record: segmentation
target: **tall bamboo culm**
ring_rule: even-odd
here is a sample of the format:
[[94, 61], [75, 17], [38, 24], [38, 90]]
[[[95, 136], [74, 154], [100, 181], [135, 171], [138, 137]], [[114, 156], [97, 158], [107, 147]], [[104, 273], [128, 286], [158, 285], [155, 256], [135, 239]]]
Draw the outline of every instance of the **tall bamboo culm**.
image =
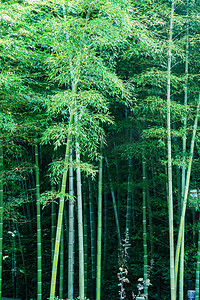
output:
[[74, 186], [73, 182], [74, 182], [73, 168], [72, 166], [73, 152], [72, 145], [70, 148], [70, 155], [69, 162], [70, 160], [69, 173], [69, 193], [70, 197], [69, 202], [69, 237], [68, 256], [68, 299], [73, 299], [74, 293], [74, 197]]
[[[70, 110], [70, 121], [69, 119], [67, 142], [65, 155], [64, 164], [64, 165], [61, 188], [61, 195], [59, 204], [58, 217], [56, 233], [55, 247], [54, 252], [54, 256], [53, 263], [51, 280], [50, 295], [50, 300], [54, 300], [55, 296], [56, 283], [57, 273], [58, 263], [59, 253], [61, 234], [64, 206], [65, 198], [65, 194], [67, 178], [68, 169], [69, 157], [71, 141], [71, 127], [73, 123], [74, 117], [74, 115], [75, 99], [74, 99], [74, 104], [73, 104], [71, 109]], [[75, 98], [76, 94], [77, 88], [77, 83], [73, 82], [72, 86], [72, 90], [74, 98]]]
[[120, 256], [121, 256], [122, 248], [121, 239], [121, 235], [119, 221], [117, 206], [115, 195], [115, 194], [112, 182], [111, 177], [109, 170], [109, 166], [107, 158], [105, 158], [106, 165], [107, 165], [109, 181], [110, 181], [110, 187], [112, 199], [113, 206], [115, 219], [117, 232], [118, 242], [118, 247]]
[[191, 142], [190, 148], [190, 152], [188, 166], [186, 178], [185, 188], [184, 193], [184, 197], [183, 201], [181, 217], [178, 235], [176, 251], [175, 264], [175, 287], [176, 289], [178, 274], [178, 269], [180, 252], [181, 244], [183, 233], [184, 228], [185, 216], [187, 204], [188, 193], [189, 189], [190, 177], [191, 171], [192, 161], [194, 150], [195, 140], [197, 127], [199, 115], [200, 105], [200, 93], [199, 95], [199, 99], [197, 107], [197, 111], [193, 128], [193, 132]]
[[35, 148], [35, 160], [36, 180], [36, 196], [37, 216], [37, 300], [42, 300], [42, 261], [41, 236], [41, 217], [40, 198], [40, 191], [39, 174], [39, 170], [38, 149], [38, 145], [36, 145]]
[[[198, 300], [200, 299], [200, 283], [199, 285], [200, 281], [200, 212], [198, 212], [199, 214], [199, 219], [198, 228], [199, 226], [198, 235], [198, 243], [197, 260], [196, 275], [195, 290], [196, 294], [195, 295], [195, 299]], [[199, 195], [198, 193], [198, 197], [199, 199]]]
[[[185, 78], [184, 100], [185, 112], [184, 122], [184, 126], [183, 145], [183, 158], [182, 179], [181, 200], [181, 204], [183, 204], [184, 195], [185, 187], [185, 179], [186, 169], [185, 165], [186, 157], [186, 138], [187, 118], [187, 113], [188, 93], [188, 74], [189, 54], [189, 4], [189, 0], [187, 0], [187, 5], [186, 26], [186, 50], [185, 71], [186, 80]], [[183, 227], [183, 233], [181, 247], [180, 269], [179, 286], [179, 300], [184, 300], [184, 235], [185, 235], [184, 231], [185, 224]]]
[[[52, 201], [51, 206], [51, 259], [53, 264], [54, 251], [55, 243], [56, 226], [56, 205], [54, 201]], [[52, 184], [52, 191], [55, 191], [55, 186], [56, 185]]]
[[102, 243], [102, 185], [103, 167], [103, 157], [101, 156], [99, 164], [99, 170], [98, 189], [98, 215], [97, 234], [97, 262], [96, 281], [96, 300], [100, 300], [101, 298], [101, 269]]
[[84, 292], [85, 298], [87, 295], [87, 273], [88, 269], [87, 266], [88, 262], [87, 249], [88, 248], [87, 245], [88, 236], [87, 235], [88, 228], [87, 223], [87, 212], [88, 210], [86, 198], [86, 193], [84, 193], [83, 209], [84, 215], [84, 246], [84, 281], [85, 279], [84, 286]]
[[91, 286], [92, 284], [91, 293], [91, 300], [95, 300], [95, 273], [96, 263], [95, 256], [96, 258], [95, 252], [96, 254], [95, 239], [95, 230], [94, 213], [94, 209], [92, 199], [92, 191], [91, 182], [89, 181], [89, 202], [90, 220], [90, 228], [91, 246], [91, 267], [92, 277], [92, 281]]
[[148, 262], [147, 243], [147, 229], [146, 206], [146, 161], [144, 155], [142, 164], [143, 168], [143, 240], [144, 258], [144, 293], [147, 300], [148, 300], [148, 286], [147, 282], [148, 278]]
[[[79, 295], [82, 300], [84, 297], [84, 282], [85, 284], [84, 275], [84, 250], [83, 231], [83, 212], [82, 197], [81, 178], [80, 161], [80, 155], [79, 144], [77, 140], [76, 143], [76, 159], [77, 167], [76, 171], [77, 183], [77, 197], [78, 217], [78, 233], [79, 253]], [[74, 121], [77, 122], [77, 120]]]
[[3, 141], [1, 137], [0, 138], [0, 300], [1, 300], [2, 296], [2, 255], [3, 237]]
[[64, 233], [63, 235], [64, 227], [62, 223], [61, 239], [60, 250], [60, 271], [59, 276], [60, 274], [59, 283], [59, 299], [63, 299], [63, 291], [64, 285], [63, 287], [64, 279]]
[[125, 264], [128, 265], [129, 252], [130, 244], [130, 238], [131, 220], [132, 220], [131, 215], [132, 205], [131, 188], [131, 177], [132, 163], [132, 159], [129, 159], [128, 164], [128, 171], [129, 169], [128, 180], [127, 197], [126, 214], [126, 224], [125, 241], [125, 254], [124, 256]]
[[169, 233], [170, 255], [170, 288], [171, 300], [175, 300], [176, 298], [175, 291], [174, 270], [174, 235], [173, 230], [174, 232], [173, 225], [173, 202], [172, 181], [172, 168], [171, 147], [171, 117], [170, 113], [171, 107], [171, 90], [170, 92], [171, 86], [171, 68], [172, 46], [173, 29], [174, 9], [174, 0], [172, 0], [171, 9], [170, 25], [169, 40], [168, 58], [167, 85], [167, 133], [168, 155], [168, 199], [169, 221]]

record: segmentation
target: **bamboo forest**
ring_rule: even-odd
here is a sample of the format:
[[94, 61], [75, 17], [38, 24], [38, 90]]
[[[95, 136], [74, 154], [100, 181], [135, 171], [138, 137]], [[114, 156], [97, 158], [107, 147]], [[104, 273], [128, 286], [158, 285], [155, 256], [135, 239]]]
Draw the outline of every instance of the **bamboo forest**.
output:
[[200, 103], [200, 0], [0, 0], [0, 299], [45, 300], [110, 300], [167, 300], [200, 299]]

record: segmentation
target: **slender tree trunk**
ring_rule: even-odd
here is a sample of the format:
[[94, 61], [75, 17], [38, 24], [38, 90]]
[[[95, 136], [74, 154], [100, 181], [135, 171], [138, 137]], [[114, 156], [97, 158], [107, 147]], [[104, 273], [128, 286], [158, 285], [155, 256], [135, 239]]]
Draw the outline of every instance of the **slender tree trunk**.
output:
[[16, 221], [16, 229], [18, 234], [16, 235], [18, 236], [19, 248], [21, 254], [23, 269], [24, 271], [25, 291], [22, 292], [25, 294], [27, 300], [28, 296], [28, 286], [27, 277], [27, 273], [24, 255], [22, 244], [21, 237], [18, 224]]
[[90, 226], [91, 244], [91, 256], [92, 280], [92, 287], [91, 296], [91, 300], [95, 300], [95, 266], [96, 268], [95, 259], [96, 248], [95, 241], [95, 231], [94, 214], [94, 209], [92, 201], [92, 196], [91, 183], [89, 180], [89, 201], [90, 219]]
[[104, 203], [103, 208], [104, 206], [103, 213], [103, 267], [102, 276], [103, 280], [105, 279], [107, 270], [107, 249], [108, 245], [107, 240], [107, 212], [108, 196], [107, 192], [104, 189]]
[[[77, 180], [77, 196], [78, 216], [78, 230], [79, 250], [79, 295], [82, 300], [84, 297], [84, 251], [83, 232], [83, 217], [82, 198], [81, 178], [81, 172], [79, 164], [80, 164], [80, 157], [79, 144], [77, 140], [76, 143], [76, 158], [77, 168], [76, 172]], [[78, 120], [74, 121], [77, 122], [77, 121]]]
[[[196, 277], [195, 291], [196, 291], [195, 299], [198, 300], [200, 299], [200, 290], [199, 286], [200, 280], [200, 212], [198, 212], [199, 214], [198, 232], [198, 245], [197, 260]], [[198, 197], [199, 199], [199, 194]]]
[[175, 287], [176, 289], [178, 274], [178, 268], [180, 252], [182, 237], [183, 237], [183, 233], [185, 220], [185, 215], [186, 211], [188, 194], [189, 188], [190, 179], [192, 160], [194, 151], [195, 139], [197, 127], [198, 119], [199, 115], [200, 103], [200, 93], [199, 95], [199, 99], [197, 107], [197, 112], [195, 120], [193, 129], [193, 133], [191, 142], [189, 160], [185, 186], [183, 203], [182, 207], [182, 211], [179, 229], [178, 236], [176, 251], [175, 264]]
[[102, 251], [101, 253], [102, 245], [101, 247], [102, 241], [102, 185], [103, 167], [103, 157], [100, 158], [99, 167], [99, 173], [98, 192], [98, 216], [97, 235], [97, 264], [96, 283], [96, 300], [100, 300], [101, 298], [101, 261]]
[[51, 206], [51, 258], [53, 263], [54, 252], [55, 242], [56, 224], [56, 205], [54, 201], [52, 201]]
[[[58, 261], [60, 244], [61, 232], [63, 218], [63, 214], [65, 198], [65, 194], [67, 178], [68, 168], [69, 158], [71, 139], [71, 127], [73, 123], [74, 115], [74, 109], [75, 101], [74, 104], [71, 110], [70, 115], [69, 128], [67, 140], [66, 150], [65, 154], [64, 167], [62, 181], [61, 191], [61, 195], [59, 204], [58, 219], [57, 224], [56, 237], [54, 255], [53, 265], [52, 272], [51, 283], [50, 296], [50, 300], [54, 300], [55, 296], [56, 283], [57, 273]], [[77, 83], [73, 83], [72, 87], [72, 91], [75, 97], [76, 94], [77, 88]]]
[[171, 300], [175, 300], [176, 298], [175, 290], [174, 271], [174, 243], [173, 222], [173, 201], [172, 180], [172, 169], [171, 148], [171, 118], [170, 114], [171, 98], [171, 91], [170, 93], [171, 85], [171, 68], [172, 46], [173, 27], [174, 11], [174, 0], [172, 0], [171, 9], [170, 27], [169, 38], [168, 62], [167, 83], [167, 130], [168, 152], [168, 195], [169, 217], [169, 230], [170, 252], [170, 282]]
[[60, 274], [59, 285], [59, 298], [62, 299], [63, 299], [63, 290], [64, 274], [64, 235], [63, 230], [64, 232], [64, 226], [62, 225], [61, 239], [60, 250], [60, 272], [59, 276]]
[[148, 277], [148, 262], [147, 245], [147, 237], [146, 212], [146, 161], [144, 155], [143, 157], [143, 163], [142, 161], [143, 169], [143, 240], [144, 258], [144, 293], [147, 300], [148, 300], [148, 287], [147, 283]]
[[[183, 158], [182, 179], [182, 184], [181, 197], [182, 195], [181, 207], [183, 206], [183, 202], [185, 189], [185, 177], [186, 169], [185, 165], [186, 155], [186, 137], [187, 117], [187, 113], [188, 93], [188, 78], [189, 48], [189, 28], [188, 24], [189, 10], [189, 0], [187, 0], [187, 13], [186, 20], [187, 18], [186, 37], [186, 51], [185, 72], [186, 79], [185, 84], [185, 93], [184, 98], [185, 112], [184, 125], [183, 146]], [[179, 291], [179, 300], [183, 300], [184, 298], [184, 232], [184, 228], [185, 226], [183, 224], [183, 233], [181, 245], [181, 249], [180, 270]]]
[[149, 241], [150, 239], [151, 258], [153, 258], [154, 254], [154, 236], [153, 232], [154, 234], [153, 222], [152, 211], [151, 202], [151, 198], [149, 193], [149, 189], [147, 189], [147, 207], [149, 218], [149, 228], [150, 226], [149, 231], [150, 237]]
[[2, 296], [2, 255], [3, 237], [3, 142], [1, 136], [0, 138], [0, 300], [1, 300]]
[[68, 216], [68, 211], [66, 205], [64, 206], [63, 219], [63, 232], [65, 232], [64, 239], [65, 241], [66, 239], [66, 243], [68, 246], [69, 242], [69, 228], [68, 224], [69, 225], [68, 221], [68, 217], [67, 214]]
[[87, 295], [87, 266], [88, 262], [87, 255], [87, 237], [88, 239], [87, 232], [87, 212], [88, 210], [86, 198], [86, 193], [84, 193], [84, 199], [83, 203], [84, 209], [84, 281], [85, 279], [84, 286], [85, 291], [84, 289], [85, 298]]
[[121, 250], [122, 252], [121, 243], [121, 235], [119, 221], [117, 207], [115, 196], [115, 194], [111, 178], [109, 170], [109, 167], [107, 158], [105, 158], [105, 159], [107, 166], [108, 173], [110, 184], [111, 193], [113, 205], [114, 212], [116, 225], [118, 241], [118, 247], [120, 255], [121, 257]]
[[35, 148], [35, 156], [36, 176], [36, 195], [37, 215], [37, 300], [42, 300], [42, 261], [41, 236], [41, 218], [40, 199], [40, 192], [39, 175], [39, 171], [38, 152], [38, 145], [36, 145]]
[[126, 215], [126, 224], [125, 241], [125, 255], [124, 260], [126, 265], [128, 262], [129, 255], [130, 241], [130, 237], [131, 219], [131, 212], [132, 208], [131, 207], [132, 203], [131, 192], [131, 177], [132, 163], [132, 159], [129, 159], [128, 170], [129, 170], [128, 179], [127, 197]]
[[[74, 293], [74, 267], [74, 197], [74, 183], [73, 185], [74, 178], [73, 173], [73, 169], [72, 165], [70, 165], [69, 170], [69, 193], [70, 197], [69, 202], [69, 238], [68, 257], [68, 299], [73, 299]], [[72, 164], [72, 158], [73, 154], [72, 145], [70, 148], [70, 164]]]

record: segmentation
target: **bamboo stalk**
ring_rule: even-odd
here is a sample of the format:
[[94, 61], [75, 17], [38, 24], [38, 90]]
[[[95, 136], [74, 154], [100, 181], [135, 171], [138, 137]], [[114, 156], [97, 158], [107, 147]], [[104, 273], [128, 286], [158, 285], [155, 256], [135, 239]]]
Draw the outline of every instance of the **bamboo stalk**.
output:
[[84, 199], [83, 203], [84, 217], [84, 281], [85, 279], [84, 286], [84, 292], [85, 298], [87, 295], [87, 268], [88, 270], [87, 266], [88, 262], [87, 255], [87, 241], [88, 237], [87, 232], [87, 213], [88, 209], [86, 199], [86, 193], [84, 193]]
[[[70, 149], [71, 141], [71, 127], [73, 123], [74, 118], [74, 114], [75, 100], [74, 103], [71, 109], [70, 116], [68, 133], [66, 149], [65, 156], [63, 174], [61, 188], [61, 195], [59, 204], [58, 217], [56, 233], [55, 247], [54, 251], [54, 255], [51, 280], [50, 296], [50, 300], [54, 300], [55, 296], [56, 283], [57, 273], [58, 261], [60, 244], [61, 232], [63, 218], [63, 214], [65, 198], [65, 194], [67, 178], [69, 158]], [[75, 97], [77, 89], [77, 82], [72, 84], [72, 90], [74, 97]]]
[[98, 191], [98, 216], [97, 235], [97, 263], [96, 282], [96, 300], [100, 300], [101, 298], [101, 258], [102, 254], [101, 250], [102, 244], [102, 185], [103, 167], [103, 157], [101, 156], [99, 164], [99, 172]]
[[36, 183], [36, 195], [37, 215], [37, 300], [42, 300], [42, 261], [41, 236], [41, 218], [40, 199], [40, 190], [39, 175], [39, 171], [38, 152], [38, 145], [36, 145], [35, 148], [35, 155]]
[[[188, 24], [189, 10], [189, 0], [187, 0], [187, 13], [186, 20], [187, 24], [186, 31], [186, 51], [185, 72], [186, 79], [185, 83], [184, 100], [185, 110], [184, 125], [183, 146], [183, 160], [182, 177], [181, 204], [182, 207], [183, 203], [185, 187], [185, 179], [186, 169], [185, 165], [186, 155], [186, 135], [187, 117], [187, 113], [188, 93], [188, 68], [189, 60], [188, 62], [189, 56], [189, 28]], [[184, 233], [185, 229], [184, 231], [185, 224], [183, 227], [183, 233], [181, 245], [181, 249], [180, 268], [179, 289], [179, 300], [184, 300]]]
[[95, 230], [94, 213], [94, 209], [92, 201], [92, 196], [91, 183], [89, 180], [89, 201], [90, 219], [90, 227], [91, 245], [91, 260], [92, 282], [91, 299], [92, 300], [96, 299], [95, 298], [95, 266], [96, 268], [95, 259], [95, 247], [96, 249], [95, 244]]
[[170, 114], [171, 100], [171, 91], [170, 93], [171, 85], [171, 68], [172, 46], [173, 27], [174, 11], [174, 0], [172, 0], [171, 9], [170, 25], [169, 40], [168, 61], [167, 82], [167, 133], [168, 155], [168, 196], [169, 218], [169, 232], [170, 254], [170, 286], [171, 300], [175, 300], [176, 297], [175, 292], [174, 266], [174, 235], [173, 230], [174, 232], [173, 225], [173, 202], [172, 181], [172, 168], [171, 147], [171, 118]]
[[64, 226], [62, 225], [61, 237], [60, 254], [60, 272], [59, 276], [60, 274], [59, 285], [59, 298], [62, 299], [63, 299], [63, 290], [64, 274], [64, 236], [63, 232], [64, 230]]
[[2, 255], [3, 237], [3, 141], [1, 137], [0, 138], [0, 300], [1, 300], [2, 296]]
[[109, 170], [109, 166], [107, 158], [105, 158], [105, 159], [107, 166], [108, 174], [109, 178], [110, 186], [111, 193], [113, 206], [115, 218], [117, 232], [118, 242], [118, 247], [120, 256], [121, 256], [122, 248], [121, 239], [121, 235], [119, 221], [117, 206], [115, 196], [115, 194], [111, 178]]
[[148, 277], [148, 261], [147, 242], [147, 234], [146, 215], [146, 161], [144, 155], [143, 157], [142, 165], [143, 167], [143, 240], [144, 258], [144, 289], [145, 299], [149, 300], [148, 299], [148, 287], [147, 283]]
[[74, 179], [73, 172], [73, 168], [71, 165], [72, 162], [73, 150], [71, 145], [70, 150], [70, 156], [69, 161], [70, 159], [69, 176], [69, 195], [71, 196], [69, 200], [69, 237], [68, 256], [68, 299], [73, 299], [74, 289], [73, 284], [74, 286], [74, 198], [73, 200], [74, 194], [74, 185], [73, 183]]
[[[84, 250], [83, 231], [83, 212], [82, 197], [81, 178], [81, 172], [79, 164], [80, 164], [80, 156], [79, 143], [80, 142], [76, 141], [76, 158], [77, 168], [76, 172], [77, 180], [77, 196], [78, 216], [78, 231], [79, 251], [79, 295], [82, 300], [84, 297]], [[77, 122], [77, 120], [74, 121]]]
[[154, 235], [154, 231], [153, 220], [152, 213], [151, 200], [149, 192], [149, 190], [147, 187], [147, 208], [149, 219], [149, 232], [150, 236], [149, 240], [150, 240], [151, 258], [153, 258], [154, 254], [154, 238], [153, 240]]
[[124, 248], [125, 253], [124, 260], [126, 266], [128, 263], [129, 252], [130, 244], [130, 238], [131, 220], [131, 207], [132, 203], [131, 192], [131, 179], [132, 159], [129, 159], [128, 166], [129, 173], [128, 176], [128, 180], [127, 197], [126, 214], [126, 224], [125, 241], [125, 250]]
[[193, 128], [193, 133], [191, 142], [189, 160], [188, 167], [187, 171], [185, 188], [184, 195], [183, 203], [182, 207], [182, 211], [179, 229], [178, 236], [176, 251], [175, 264], [175, 287], [176, 289], [178, 273], [178, 268], [180, 252], [181, 243], [183, 235], [184, 226], [186, 209], [187, 205], [187, 201], [189, 188], [190, 179], [192, 160], [194, 151], [195, 139], [198, 121], [200, 105], [200, 93], [199, 95], [199, 99], [197, 107], [197, 111]]
[[[195, 295], [195, 299], [198, 300], [200, 299], [200, 288], [199, 284], [200, 280], [200, 212], [198, 212], [199, 214], [198, 231], [198, 244], [197, 259], [196, 276], [195, 289], [196, 293]], [[198, 196], [199, 198], [199, 195]]]
[[51, 258], [53, 263], [54, 252], [55, 242], [56, 224], [56, 206], [54, 201], [52, 201], [51, 206]]

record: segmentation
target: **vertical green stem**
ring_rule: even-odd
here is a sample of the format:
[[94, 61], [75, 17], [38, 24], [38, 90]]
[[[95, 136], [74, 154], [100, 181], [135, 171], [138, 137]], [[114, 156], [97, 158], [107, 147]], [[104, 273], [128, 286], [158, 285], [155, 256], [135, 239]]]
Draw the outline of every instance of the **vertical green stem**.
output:
[[89, 180], [89, 201], [90, 219], [90, 227], [91, 245], [91, 256], [92, 280], [92, 287], [91, 296], [91, 300], [94, 300], [95, 298], [95, 266], [96, 268], [95, 259], [95, 230], [94, 213], [94, 209], [92, 201], [92, 194], [91, 183]]
[[125, 264], [127, 264], [128, 258], [128, 250], [130, 247], [130, 237], [131, 219], [131, 207], [132, 203], [131, 192], [131, 175], [132, 163], [132, 159], [129, 159], [128, 168], [129, 172], [128, 177], [128, 181], [127, 198], [126, 215], [126, 224], [125, 241]]
[[54, 253], [55, 241], [56, 225], [56, 206], [54, 201], [52, 201], [51, 206], [51, 253], [52, 263], [53, 261]]
[[84, 280], [85, 278], [84, 287], [85, 291], [84, 292], [85, 298], [87, 295], [87, 266], [88, 262], [87, 255], [87, 237], [88, 239], [87, 234], [87, 212], [88, 210], [86, 198], [86, 194], [85, 192], [84, 202], [83, 200], [84, 212]]
[[1, 136], [0, 138], [0, 300], [1, 300], [2, 296], [2, 255], [3, 237], [3, 142]]
[[102, 238], [102, 185], [103, 167], [103, 157], [101, 156], [99, 164], [99, 171], [98, 190], [98, 216], [97, 235], [97, 264], [96, 283], [96, 300], [100, 300], [101, 298], [101, 258], [102, 254], [101, 250]]
[[63, 235], [64, 226], [62, 225], [61, 237], [60, 252], [60, 271], [59, 288], [59, 298], [62, 299], [63, 299], [63, 290], [64, 274], [64, 233]]
[[70, 197], [69, 202], [69, 238], [68, 257], [68, 299], [73, 299], [74, 289], [73, 284], [74, 286], [74, 185], [73, 183], [74, 179], [72, 163], [72, 158], [73, 154], [72, 145], [70, 148], [70, 155], [69, 180], [69, 193]]
[[42, 300], [42, 259], [41, 240], [41, 218], [40, 199], [40, 192], [39, 175], [39, 171], [38, 152], [38, 145], [36, 145], [35, 148], [35, 153], [36, 179], [36, 195], [37, 215], [37, 300]]
[[[81, 178], [81, 172], [79, 164], [80, 164], [80, 156], [79, 143], [80, 142], [76, 141], [76, 158], [77, 168], [76, 172], [77, 180], [77, 196], [78, 216], [78, 230], [79, 250], [79, 295], [81, 299], [84, 299], [84, 253], [83, 230], [83, 217], [82, 198]], [[77, 122], [77, 121], [78, 120], [74, 121]]]
[[148, 262], [147, 245], [147, 233], [146, 216], [146, 161], [144, 156], [143, 158], [143, 163], [142, 161], [143, 169], [143, 240], [144, 258], [144, 293], [147, 300], [148, 300], [148, 287], [147, 283], [148, 277]]
[[147, 209], [149, 217], [149, 227], [150, 241], [151, 257], [155, 256], [154, 255], [154, 238], [153, 240], [154, 234], [153, 218], [152, 214], [151, 199], [150, 197], [149, 190], [148, 188], [147, 191]]
[[194, 151], [195, 139], [198, 121], [200, 105], [200, 93], [199, 95], [199, 99], [197, 107], [197, 112], [195, 120], [193, 129], [193, 133], [191, 141], [190, 152], [188, 166], [185, 186], [183, 203], [182, 207], [182, 211], [179, 229], [178, 236], [176, 251], [175, 264], [175, 287], [176, 289], [178, 274], [178, 268], [180, 252], [181, 244], [182, 239], [183, 235], [184, 226], [186, 209], [187, 205], [187, 200], [189, 188], [190, 178], [192, 162], [193, 155]]
[[118, 241], [118, 247], [120, 255], [121, 255], [122, 248], [121, 245], [121, 234], [120, 230], [119, 219], [118, 214], [116, 201], [115, 196], [115, 194], [112, 182], [111, 177], [109, 170], [109, 167], [107, 158], [105, 158], [106, 163], [107, 165], [108, 173], [110, 184], [111, 193], [113, 205], [114, 212], [116, 225]]
[[[51, 206], [51, 259], [53, 263], [54, 252], [55, 242], [56, 226], [56, 205], [54, 201], [52, 201]], [[56, 185], [52, 184], [52, 191], [55, 191], [55, 186]]]
[[104, 189], [104, 195], [103, 200], [104, 198], [103, 207], [104, 207], [103, 212], [103, 257], [102, 261], [103, 261], [102, 275], [102, 279], [104, 280], [106, 276], [107, 272], [107, 250], [108, 244], [107, 227], [107, 212], [108, 196], [106, 191]]
[[[65, 194], [67, 178], [68, 169], [69, 157], [71, 141], [71, 127], [73, 123], [74, 115], [74, 104], [71, 109], [70, 115], [69, 126], [67, 141], [65, 156], [64, 163], [63, 175], [62, 180], [61, 191], [61, 195], [59, 204], [58, 217], [56, 233], [55, 247], [54, 251], [54, 255], [52, 272], [51, 281], [50, 296], [50, 300], [54, 300], [55, 296], [56, 283], [57, 273], [58, 261], [60, 244], [61, 232], [63, 218], [63, 214], [65, 198]], [[77, 89], [77, 83], [72, 84], [72, 91], [75, 97]]]
[[[183, 206], [184, 193], [185, 191], [185, 180], [186, 168], [185, 164], [186, 156], [186, 135], [187, 117], [187, 113], [188, 93], [188, 78], [189, 48], [189, 28], [188, 24], [189, 10], [189, 0], [187, 0], [187, 13], [186, 20], [187, 24], [186, 31], [186, 53], [185, 70], [185, 74], [186, 78], [185, 83], [185, 89], [184, 100], [185, 110], [184, 125], [183, 146], [183, 162], [182, 175], [182, 179], [181, 202]], [[184, 228], [185, 226], [183, 224], [183, 233], [181, 245], [181, 249], [180, 268], [179, 291], [179, 300], [183, 300], [184, 298]]]
[[198, 232], [198, 245], [197, 260], [196, 275], [195, 291], [196, 291], [195, 299], [198, 300], [200, 299], [199, 283], [200, 281], [200, 212], [198, 212], [199, 214]]
[[172, 168], [171, 147], [171, 118], [170, 114], [171, 100], [171, 91], [170, 93], [171, 85], [171, 68], [172, 46], [173, 27], [174, 9], [174, 0], [172, 0], [171, 9], [170, 27], [169, 38], [168, 62], [167, 81], [167, 131], [168, 153], [168, 196], [169, 218], [169, 231], [170, 253], [170, 282], [171, 300], [175, 300], [176, 297], [175, 292], [174, 269], [174, 249], [173, 216], [173, 202], [172, 181]]

